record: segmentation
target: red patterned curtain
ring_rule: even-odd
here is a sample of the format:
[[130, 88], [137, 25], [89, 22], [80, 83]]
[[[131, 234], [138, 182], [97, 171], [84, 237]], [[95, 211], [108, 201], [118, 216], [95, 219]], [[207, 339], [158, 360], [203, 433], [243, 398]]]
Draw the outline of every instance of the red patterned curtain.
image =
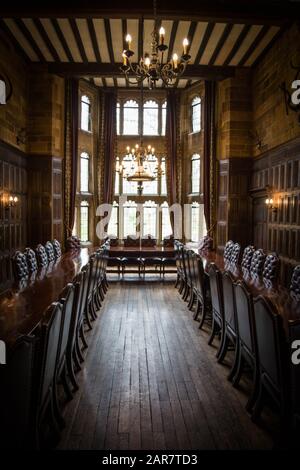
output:
[[104, 96], [104, 103], [103, 112], [104, 110], [103, 143], [104, 148], [103, 151], [104, 163], [103, 186], [103, 203], [107, 203], [111, 204], [113, 201], [113, 188], [114, 178], [115, 156], [116, 123], [116, 94], [112, 92], [107, 92]]
[[75, 204], [77, 180], [78, 158], [78, 151], [79, 101], [79, 84], [78, 79], [71, 78], [66, 80], [66, 118], [65, 153], [65, 163], [64, 167], [65, 173], [65, 192], [65, 239], [71, 235], [75, 217]]
[[215, 128], [214, 124], [215, 108], [215, 83], [211, 81], [205, 81], [204, 115], [204, 138], [203, 159], [204, 181], [204, 214], [206, 222], [207, 230], [209, 234], [213, 229], [213, 212], [214, 196], [213, 198], [214, 190], [214, 162], [215, 154], [214, 156], [215, 136]]

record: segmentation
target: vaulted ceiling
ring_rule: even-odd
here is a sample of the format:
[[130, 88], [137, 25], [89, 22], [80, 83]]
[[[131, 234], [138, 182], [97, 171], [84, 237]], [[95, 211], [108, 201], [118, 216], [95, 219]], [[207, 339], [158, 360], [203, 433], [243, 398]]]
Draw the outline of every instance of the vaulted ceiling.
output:
[[[67, 75], [78, 76], [90, 79], [98, 86], [110, 87], [114, 86], [123, 87], [128, 85], [120, 70], [122, 49], [126, 48], [125, 39], [126, 33], [130, 32], [133, 39], [131, 47], [135, 53], [134, 57], [138, 59], [146, 52], [150, 52], [151, 34], [155, 22], [146, 15], [136, 14], [131, 10], [127, 16], [112, 14], [83, 15], [49, 16], [24, 15], [19, 17], [5, 16], [0, 19], [0, 28], [8, 35], [25, 59], [35, 65], [47, 66], [50, 71]], [[159, 22], [166, 30], [165, 42], [168, 46], [168, 59], [175, 51], [180, 55], [182, 51], [182, 41], [185, 36], [189, 39], [189, 52], [191, 59], [183, 78], [179, 80], [177, 85], [182, 88], [193, 82], [203, 78], [223, 78], [233, 74], [235, 67], [251, 67], [257, 63], [265, 52], [286, 26], [286, 21], [279, 18], [233, 18], [225, 15], [221, 18], [199, 18], [190, 15], [191, 20], [178, 13], [177, 18], [172, 14], [159, 17]]]

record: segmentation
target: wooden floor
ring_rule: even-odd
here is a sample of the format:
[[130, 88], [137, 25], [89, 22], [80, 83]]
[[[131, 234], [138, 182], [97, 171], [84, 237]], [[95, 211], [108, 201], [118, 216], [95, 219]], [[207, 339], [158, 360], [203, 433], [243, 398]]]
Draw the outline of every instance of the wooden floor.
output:
[[60, 449], [254, 449], [273, 448], [272, 440], [268, 431], [253, 424], [244, 408], [247, 398], [247, 392], [233, 388], [227, 380], [228, 366], [217, 364], [215, 357], [216, 349], [207, 345], [208, 331], [199, 331], [197, 324], [176, 290], [173, 282], [157, 282], [152, 281], [136, 283], [129, 281], [111, 282], [107, 295], [92, 332], [88, 335], [89, 347], [83, 369], [78, 375], [80, 387], [74, 398], [65, 408], [66, 427], [59, 445]]

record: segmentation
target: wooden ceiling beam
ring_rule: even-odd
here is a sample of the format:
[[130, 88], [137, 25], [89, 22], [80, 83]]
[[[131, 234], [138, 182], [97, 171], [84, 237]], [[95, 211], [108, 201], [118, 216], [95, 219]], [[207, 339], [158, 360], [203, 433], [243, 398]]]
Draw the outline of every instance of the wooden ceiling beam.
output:
[[[47, 63], [48, 72], [66, 76], [78, 76], [76, 77], [87, 76], [115, 77], [125, 77], [120, 69], [122, 63], [109, 64], [111, 63], [90, 63], [86, 64], [82, 63]], [[198, 65], [188, 65], [185, 72], [182, 77], [185, 79], [214, 79], [218, 80], [234, 76], [235, 70], [233, 67]], [[38, 65], [32, 65], [33, 68], [38, 69], [42, 67]]]
[[[158, 16], [163, 19], [234, 23], [247, 24], [282, 24], [287, 20], [294, 20], [299, 12], [299, 3], [295, 2], [260, 0], [230, 0], [225, 2], [218, 0], [203, 0], [196, 6], [191, 5], [185, 8], [181, 0], [161, 0], [158, 10]], [[74, 0], [68, 5], [64, 2], [53, 0], [45, 0], [37, 4], [34, 0], [27, 0], [24, 4], [16, 6], [13, 2], [5, 2], [1, 7], [1, 16], [19, 18], [43, 17], [96, 18], [153, 18], [153, 9], [152, 0], [144, 0], [142, 4], [139, 0], [131, 0], [130, 11], [122, 0], [111, 0], [105, 4], [96, 0]]]

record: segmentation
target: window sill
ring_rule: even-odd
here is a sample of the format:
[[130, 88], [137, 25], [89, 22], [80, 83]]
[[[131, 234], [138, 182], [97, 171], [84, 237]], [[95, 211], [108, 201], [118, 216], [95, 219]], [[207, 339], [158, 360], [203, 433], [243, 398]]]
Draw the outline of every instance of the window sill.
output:
[[201, 134], [201, 129], [200, 131], [194, 132], [192, 132], [188, 133], [188, 136], [193, 135]]
[[93, 132], [91, 131], [89, 131], [79, 128], [79, 131], [90, 136], [94, 135], [93, 134]]

